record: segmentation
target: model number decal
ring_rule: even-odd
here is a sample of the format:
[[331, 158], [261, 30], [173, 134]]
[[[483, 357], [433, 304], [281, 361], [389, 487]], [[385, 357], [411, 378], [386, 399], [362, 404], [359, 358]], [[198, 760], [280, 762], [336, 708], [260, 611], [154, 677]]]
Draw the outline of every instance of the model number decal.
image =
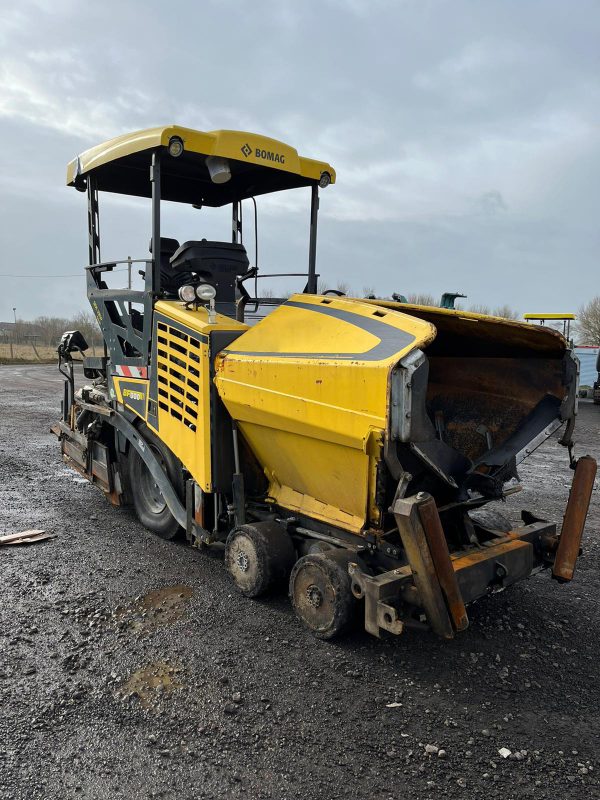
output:
[[144, 396], [141, 392], [128, 389], [123, 389], [123, 397], [125, 398], [127, 397], [135, 401], [143, 401]]

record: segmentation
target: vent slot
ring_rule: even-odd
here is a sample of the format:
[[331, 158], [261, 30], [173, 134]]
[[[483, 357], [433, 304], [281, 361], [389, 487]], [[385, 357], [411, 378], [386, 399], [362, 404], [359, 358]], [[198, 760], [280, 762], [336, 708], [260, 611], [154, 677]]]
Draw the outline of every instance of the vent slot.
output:
[[197, 422], [201, 407], [200, 388], [200, 368], [202, 357], [201, 340], [186, 334], [167, 324], [160, 322], [156, 324], [160, 335], [157, 332], [157, 376], [158, 380], [159, 408], [181, 423], [192, 434], [197, 431]]

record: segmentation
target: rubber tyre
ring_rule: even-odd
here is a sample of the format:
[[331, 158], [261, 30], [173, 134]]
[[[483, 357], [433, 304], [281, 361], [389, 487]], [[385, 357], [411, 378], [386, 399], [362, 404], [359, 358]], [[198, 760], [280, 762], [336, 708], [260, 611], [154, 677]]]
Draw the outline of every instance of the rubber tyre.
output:
[[243, 525], [231, 531], [227, 538], [225, 550], [225, 565], [239, 592], [245, 596], [252, 598], [264, 595], [281, 585], [285, 585], [296, 556], [294, 545], [287, 531], [276, 522], [267, 521]]
[[[182, 529], [168, 508], [158, 488], [152, 494], [150, 488], [154, 483], [147, 467], [135, 448], [130, 445], [127, 460], [128, 486], [136, 515], [143, 526], [164, 539], [173, 539]], [[180, 462], [159, 438], [144, 424], [140, 424], [138, 431], [146, 443], [160, 462], [180, 499], [184, 498], [184, 485], [182, 468]]]
[[305, 627], [319, 639], [328, 640], [338, 636], [347, 631], [353, 622], [357, 602], [351, 591], [351, 580], [347, 570], [351, 556], [347, 551], [339, 549], [325, 553], [314, 553], [304, 556], [297, 561], [292, 570], [289, 583], [289, 594], [292, 605], [297, 616]]

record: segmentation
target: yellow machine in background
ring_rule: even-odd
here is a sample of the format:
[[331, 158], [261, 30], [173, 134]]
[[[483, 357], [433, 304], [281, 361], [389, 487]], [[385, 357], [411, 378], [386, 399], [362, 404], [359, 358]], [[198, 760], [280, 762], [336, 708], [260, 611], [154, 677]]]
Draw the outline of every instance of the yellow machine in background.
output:
[[544, 327], [548, 322], [548, 325], [557, 329], [562, 328], [563, 335], [567, 341], [571, 341], [571, 325], [576, 319], [576, 315], [569, 313], [527, 313], [523, 315], [524, 320], [530, 323], [537, 323]]
[[[316, 251], [319, 190], [336, 181], [330, 164], [300, 157], [289, 145], [249, 133], [226, 131], [207, 133], [171, 126], [123, 136], [85, 152], [69, 165], [67, 183], [87, 193], [89, 233], [88, 296], [106, 341], [106, 356], [84, 359], [84, 370], [91, 383], [75, 393], [71, 352], [87, 348], [78, 332], [65, 333], [58, 353], [65, 380], [62, 420], [56, 425], [65, 461], [101, 487], [114, 504], [132, 504], [142, 524], [167, 539], [183, 531], [194, 547], [225, 543], [225, 564], [240, 592], [254, 598], [286, 582], [296, 614], [318, 637], [331, 638], [349, 626], [361, 604], [366, 629], [377, 636], [427, 625], [446, 639], [468, 626], [467, 603], [548, 567], [559, 582], [572, 579], [595, 473], [595, 461], [585, 456], [575, 463], [574, 481], [560, 536], [555, 525], [526, 512], [519, 527], [486, 513], [486, 507], [518, 489], [518, 464], [563, 424], [562, 443], [569, 447], [576, 412], [577, 366], [566, 338], [555, 331], [465, 312], [379, 300], [317, 294]], [[265, 193], [302, 188], [310, 191], [309, 263], [303, 292], [270, 302], [277, 307], [253, 325], [245, 323], [246, 309], [261, 302], [246, 289], [261, 277], [243, 245], [243, 203]], [[114, 192], [152, 198], [151, 256], [143, 259], [141, 289], [109, 287], [117, 262], [101, 262], [99, 231], [99, 193]], [[161, 235], [161, 203], [167, 200], [201, 207], [231, 206], [231, 242], [191, 239], [182, 243]]]

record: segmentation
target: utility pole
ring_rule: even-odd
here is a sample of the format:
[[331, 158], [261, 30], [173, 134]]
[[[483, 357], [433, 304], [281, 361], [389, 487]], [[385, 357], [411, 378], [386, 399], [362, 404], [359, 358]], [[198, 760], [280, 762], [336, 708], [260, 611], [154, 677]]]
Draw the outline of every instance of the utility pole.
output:
[[13, 311], [15, 327], [12, 333], [10, 344], [10, 353], [11, 361], [14, 359], [13, 342], [17, 343], [16, 342], [16, 324], [17, 320], [16, 315], [16, 307], [13, 307]]

